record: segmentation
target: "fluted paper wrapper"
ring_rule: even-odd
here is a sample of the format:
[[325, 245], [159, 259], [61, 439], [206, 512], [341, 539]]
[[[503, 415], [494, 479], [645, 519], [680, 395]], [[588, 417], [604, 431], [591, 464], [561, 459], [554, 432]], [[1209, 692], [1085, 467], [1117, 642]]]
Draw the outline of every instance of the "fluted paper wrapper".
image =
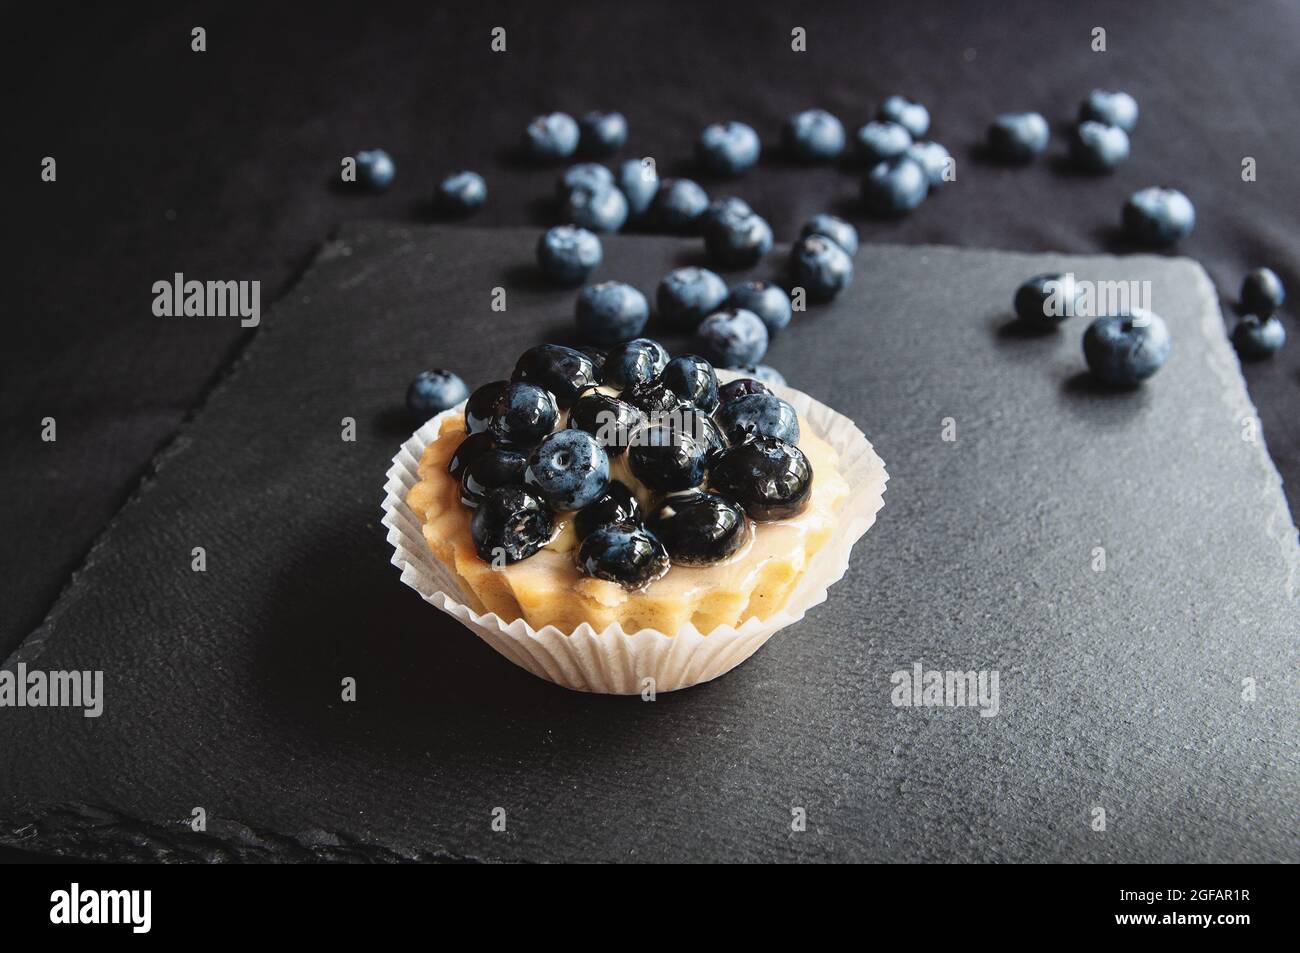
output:
[[[839, 466], [850, 492], [836, 516], [833, 536], [812, 558], [782, 610], [765, 619], [751, 618], [737, 628], [723, 625], [703, 634], [690, 625], [673, 634], [647, 629], [628, 635], [617, 623], [598, 632], [586, 623], [569, 632], [549, 625], [537, 631], [521, 619], [504, 621], [492, 613], [480, 615], [471, 609], [458, 576], [435, 557], [423, 537], [420, 522], [404, 501], [412, 486], [419, 481], [418, 465], [426, 446], [438, 436], [443, 422], [463, 414], [463, 404], [428, 421], [407, 440], [393, 460], [386, 478], [383, 521], [394, 549], [392, 561], [401, 571], [401, 580], [437, 608], [454, 617], [508, 659], [537, 676], [570, 689], [608, 694], [639, 694], [649, 689], [659, 692], [689, 687], [719, 677], [744, 661], [778, 631], [801, 620], [809, 610], [826, 600], [828, 588], [844, 576], [853, 545], [868, 531], [881, 507], [887, 476], [883, 462], [855, 423], [800, 391], [776, 385], [768, 386], [797, 409], [801, 423], [826, 441], [839, 453]], [[741, 376], [719, 371], [720, 380]]]

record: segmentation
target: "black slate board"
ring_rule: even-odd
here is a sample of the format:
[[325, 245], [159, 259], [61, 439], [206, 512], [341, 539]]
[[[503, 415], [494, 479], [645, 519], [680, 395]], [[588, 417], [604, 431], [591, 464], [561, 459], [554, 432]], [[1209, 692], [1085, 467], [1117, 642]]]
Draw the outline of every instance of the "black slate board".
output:
[[[568, 860], [757, 859], [958, 860], [1299, 860], [1295, 739], [1297, 537], [1263, 444], [1242, 439], [1250, 408], [1206, 275], [1186, 259], [1054, 257], [867, 245], [853, 287], [835, 304], [810, 311], [771, 348], [770, 359], [796, 385], [860, 422], [891, 469], [885, 509], [827, 602], [723, 679], [653, 701], [568, 693], [518, 670], [398, 583], [378, 519], [387, 461], [411, 428], [399, 410], [405, 382], [423, 365], [451, 366], [472, 382], [502, 375], [525, 346], [568, 333], [572, 294], [546, 289], [530, 267], [536, 232], [384, 227], [350, 228], [266, 320], [247, 353], [111, 524], [50, 616], [5, 665], [105, 671], [105, 714], [92, 720], [73, 710], [0, 709], [0, 843], [94, 857]], [[1082, 374], [1078, 328], [1027, 339], [1007, 323], [1010, 292], [1027, 274], [1066, 266], [1084, 278], [1147, 279], [1175, 337], [1175, 357], [1138, 394], [1099, 394]], [[998, 669], [1002, 712], [891, 706], [890, 674], [920, 660], [929, 668]], [[601, 277], [622, 277], [649, 291], [668, 268], [697, 258], [696, 242], [611, 237]], [[208, 572], [190, 571], [191, 547], [207, 548]], [[358, 701], [340, 702], [340, 679], [357, 678]], [[342, 417], [357, 418], [357, 442], [339, 440]], [[208, 812], [206, 834], [187, 827], [194, 806]], [[507, 288], [508, 311], [489, 310], [495, 286]], [[792, 808], [806, 809], [807, 831], [791, 831]], [[940, 440], [944, 418], [956, 420], [957, 441]], [[1095, 546], [1106, 548], [1107, 571], [1092, 571]], [[1092, 830], [1094, 808], [1105, 808], [1107, 830]], [[491, 828], [496, 807], [506, 808], [506, 831]], [[1242, 700], [1244, 678], [1255, 679], [1256, 699]]]

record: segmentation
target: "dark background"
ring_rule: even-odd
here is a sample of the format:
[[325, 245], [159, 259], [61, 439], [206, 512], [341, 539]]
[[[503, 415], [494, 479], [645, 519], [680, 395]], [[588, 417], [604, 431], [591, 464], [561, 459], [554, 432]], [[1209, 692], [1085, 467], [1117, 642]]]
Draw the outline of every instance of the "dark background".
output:
[[[842, 169], [791, 167], [771, 149], [760, 167], [734, 183], [701, 182], [715, 194], [740, 194], [770, 220], [779, 240], [790, 240], [805, 217], [828, 208], [855, 219], [868, 242], [942, 243], [1021, 250], [1124, 251], [1115, 229], [1122, 200], [1136, 188], [1159, 183], [1183, 188], [1198, 206], [1197, 230], [1177, 250], [1205, 264], [1229, 307], [1245, 270], [1267, 263], [1300, 290], [1300, 179], [1291, 166], [1300, 150], [1293, 94], [1300, 82], [1300, 7], [1290, 3], [1157, 3], [655, 4], [480, 2], [436, 5], [171, 4], [25, 10], [7, 19], [9, 285], [2, 363], [0, 572], [7, 583], [0, 656], [38, 625], [105, 525], [254, 334], [231, 319], [153, 317], [151, 283], [179, 271], [198, 279], [259, 279], [265, 307], [298, 276], [325, 234], [351, 219], [429, 222], [431, 186], [445, 172], [466, 166], [485, 174], [491, 194], [475, 225], [544, 225], [555, 172], [522, 166], [511, 152], [528, 117], [545, 110], [620, 109], [632, 131], [624, 156], [653, 155], [666, 172], [688, 172], [693, 137], [706, 122], [736, 118], [752, 124], [770, 145], [787, 114], [816, 105], [838, 114], [851, 134], [889, 93], [901, 92], [928, 103], [933, 135], [958, 157], [958, 179], [903, 223], [868, 223], [854, 208], [857, 177]], [[1143, 107], [1130, 161], [1111, 177], [1076, 176], [1060, 160], [1065, 125], [1093, 86], [1128, 89]], [[1245, 368], [1294, 513], [1300, 500], [1300, 347], [1293, 341], [1276, 360]], [[1015, 170], [983, 164], [973, 150], [995, 112], [1038, 109], [1054, 123], [1054, 141], [1046, 160]], [[380, 145], [396, 158], [398, 179], [385, 195], [357, 195], [333, 186], [342, 156]], [[40, 182], [40, 160], [49, 154], [58, 160], [58, 182]], [[790, 52], [791, 27], [808, 29], [808, 53]], [[40, 419], [58, 419], [58, 443], [40, 442]], [[1259, 182], [1240, 181], [1243, 155], [1258, 159]], [[207, 53], [190, 52], [191, 27], [207, 28]], [[508, 52], [489, 51], [490, 29], [508, 30]], [[440, 363], [438, 354], [411, 354], [410, 372]], [[1107, 53], [1090, 50], [1092, 27], [1107, 29]], [[398, 403], [405, 379], [392, 381]]]

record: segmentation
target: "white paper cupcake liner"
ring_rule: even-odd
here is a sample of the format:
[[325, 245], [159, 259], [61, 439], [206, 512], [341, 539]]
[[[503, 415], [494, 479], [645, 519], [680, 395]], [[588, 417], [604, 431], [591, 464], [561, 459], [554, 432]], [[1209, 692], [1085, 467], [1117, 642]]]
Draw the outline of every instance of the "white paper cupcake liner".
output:
[[[444, 421], [463, 413], [463, 404], [426, 422], [401, 446], [386, 476], [383, 522], [394, 550], [391, 562], [401, 570], [401, 580], [436, 607], [454, 617], [508, 659], [537, 676], [570, 689], [608, 694], [641, 694], [649, 688], [658, 693], [688, 687], [719, 677], [744, 661], [778, 631], [801, 620], [808, 611], [826, 599], [828, 589], [846, 573], [852, 547], [874, 523], [888, 478], [883, 461], [854, 422], [798, 390], [768, 385], [796, 408], [802, 423], [837, 450], [841, 472], [849, 486], [849, 494], [837, 513], [834, 535], [812, 558], [782, 610], [765, 619], [751, 618], [737, 628], [722, 625], [705, 634], [690, 625], [673, 634], [647, 629], [629, 635], [616, 623], [597, 633], [588, 623], [568, 632], [549, 625], [537, 631], [521, 619], [503, 620], [493, 613], [479, 614], [469, 607], [458, 576], [435, 557], [422, 536], [421, 524], [404, 500], [419, 478], [418, 466], [425, 447], [437, 437]], [[720, 380], [740, 376], [720, 371]]]

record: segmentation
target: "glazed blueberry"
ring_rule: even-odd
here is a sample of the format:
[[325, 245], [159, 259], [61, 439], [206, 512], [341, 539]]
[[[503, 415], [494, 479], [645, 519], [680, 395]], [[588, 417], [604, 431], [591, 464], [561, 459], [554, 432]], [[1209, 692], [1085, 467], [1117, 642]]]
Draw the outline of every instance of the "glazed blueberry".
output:
[[603, 381], [604, 369], [607, 353], [606, 349], [585, 345], [580, 345], [576, 349], [586, 355], [593, 363], [598, 381]]
[[500, 394], [494, 403], [487, 430], [500, 441], [521, 446], [532, 446], [554, 429], [558, 418], [558, 409], [555, 398], [550, 392], [534, 384], [520, 381], [509, 383]]
[[1240, 295], [1240, 306], [1248, 312], [1262, 316], [1270, 315], [1280, 308], [1285, 300], [1285, 288], [1279, 276], [1270, 268], [1259, 268], [1249, 272], [1243, 282]]
[[775, 395], [756, 393], [729, 401], [719, 408], [715, 421], [730, 444], [736, 444], [755, 436], [778, 438], [788, 443], [797, 444], [801, 436], [797, 413], [789, 403]]
[[488, 489], [471, 519], [471, 535], [477, 553], [481, 559], [493, 564], [517, 562], [534, 554], [549, 542], [554, 532], [553, 515], [538, 495], [524, 486], [510, 485]]
[[1286, 338], [1285, 329], [1280, 319], [1275, 315], [1262, 316], [1254, 314], [1249, 314], [1242, 317], [1234, 329], [1232, 340], [1239, 354], [1249, 360], [1258, 360], [1272, 356], [1284, 345]]
[[384, 149], [366, 149], [358, 152], [355, 157], [357, 182], [364, 187], [376, 191], [387, 189], [395, 176], [395, 163]]
[[1000, 114], [989, 127], [987, 143], [990, 153], [1000, 161], [1012, 163], [1024, 163], [1030, 161], [1046, 149], [1050, 136], [1050, 131], [1047, 121], [1040, 114], [1032, 112]]
[[571, 225], [560, 225], [548, 229], [539, 240], [537, 248], [537, 258], [542, 271], [552, 280], [561, 285], [575, 285], [583, 282], [601, 262], [603, 253], [599, 238], [589, 230]]
[[467, 401], [465, 411], [466, 428], [468, 433], [473, 434], [487, 430], [498, 402], [508, 386], [509, 381], [493, 381], [480, 386], [470, 396]]
[[708, 413], [712, 412], [718, 405], [718, 384], [716, 374], [712, 365], [702, 358], [694, 355], [685, 355], [670, 360], [661, 376], [661, 381], [681, 399]]
[[471, 213], [483, 205], [487, 197], [487, 186], [482, 176], [472, 171], [464, 170], [453, 173], [442, 180], [436, 189], [435, 202], [438, 209], [445, 214], [456, 215], [463, 215]]
[[1017, 317], [1027, 325], [1044, 328], [1053, 327], [1078, 314], [1082, 314], [1082, 288], [1076, 282], [1072, 273], [1036, 275], [1027, 280], [1017, 289], [1014, 299], [1014, 307]]
[[1086, 119], [1076, 126], [1070, 140], [1071, 157], [1078, 167], [1091, 172], [1111, 172], [1128, 158], [1130, 150], [1129, 137], [1122, 128]]
[[633, 385], [622, 393], [622, 398], [645, 414], [651, 422], [677, 413], [682, 405], [681, 398], [660, 377], [653, 380], [642, 381]]
[[925, 169], [913, 159], [905, 156], [877, 164], [864, 178], [862, 184], [862, 198], [867, 209], [875, 215], [883, 217], [895, 217], [909, 213], [922, 203], [929, 191], [929, 180]]
[[672, 422], [652, 422], [634, 432], [628, 458], [633, 475], [642, 483], [653, 490], [667, 492], [690, 489], [698, 486], [704, 481], [708, 448], [704, 442], [685, 432]]
[[668, 361], [668, 354], [658, 342], [645, 338], [637, 338], [610, 350], [607, 354], [604, 377], [606, 384], [621, 391], [642, 383], [654, 380], [662, 373]]
[[662, 543], [645, 528], [625, 524], [618, 524], [599, 528], [591, 532], [579, 546], [576, 559], [578, 571], [587, 576], [617, 583], [627, 590], [636, 590], [644, 588], [667, 573], [670, 568], [670, 559]]
[[535, 117], [526, 128], [524, 136], [524, 150], [534, 159], [545, 163], [567, 158], [573, 155], [577, 147], [579, 139], [579, 127], [575, 120], [566, 113], [556, 112]]
[[627, 200], [630, 216], [638, 218], [644, 215], [650, 207], [659, 189], [659, 179], [655, 163], [645, 159], [629, 159], [620, 166], [617, 179], [618, 186], [623, 192]]
[[[790, 264], [791, 276], [795, 286], [804, 288], [808, 296], [814, 300], [822, 301], [829, 300], [841, 292], [852, 281], [853, 269], [851, 257], [836, 242], [824, 236], [815, 235], [800, 239], [792, 248]], [[742, 363], [754, 363], [756, 360]]]
[[703, 216], [709, 205], [707, 193], [694, 181], [687, 179], [670, 179], [662, 181], [655, 195], [652, 208], [654, 217], [660, 227], [673, 232], [692, 232], [698, 230]]
[[727, 286], [721, 277], [708, 269], [691, 266], [675, 269], [664, 277], [659, 284], [656, 295], [658, 316], [668, 324], [683, 330], [693, 330], [707, 316], [722, 306], [728, 295]]
[[895, 122], [903, 126], [914, 139], [925, 135], [930, 125], [930, 116], [925, 106], [919, 103], [910, 101], [899, 95], [894, 95], [887, 98], [882, 104], [878, 112], [878, 119]]
[[556, 184], [556, 194], [561, 201], [565, 200], [570, 192], [579, 187], [594, 189], [616, 185], [614, 175], [610, 169], [600, 163], [585, 162], [570, 166], [561, 174]]
[[1123, 208], [1122, 221], [1125, 232], [1133, 240], [1144, 245], [1159, 246], [1168, 246], [1187, 236], [1193, 229], [1195, 222], [1195, 211], [1191, 201], [1181, 192], [1170, 188], [1152, 187], [1141, 190], [1130, 197]]
[[552, 433], [544, 439], [528, 458], [525, 483], [539, 493], [552, 508], [558, 511], [578, 510], [593, 502], [603, 494], [609, 481], [609, 462], [606, 452], [592, 435], [574, 427]]
[[712, 360], [715, 365], [726, 367], [754, 363], [762, 359], [768, 347], [768, 334], [766, 326], [752, 311], [732, 307], [715, 313], [702, 322], [696, 332], [696, 342], [706, 357]]
[[482, 452], [465, 468], [461, 477], [461, 503], [473, 509], [479, 505], [488, 491], [498, 487], [523, 484], [528, 461], [523, 454], [507, 448], [495, 447]]
[[447, 370], [438, 369], [421, 372], [409, 385], [406, 396], [407, 407], [414, 418], [423, 421], [453, 407], [469, 396], [468, 388], [459, 376]]
[[689, 492], [665, 498], [646, 521], [646, 527], [661, 540], [674, 563], [686, 566], [705, 566], [718, 563], [735, 554], [745, 545], [750, 535], [749, 525], [741, 508], [723, 497], [713, 493]]
[[753, 128], [743, 123], [733, 122], [711, 124], [702, 131], [696, 143], [696, 157], [701, 166], [716, 175], [731, 176], [739, 174], [754, 166], [759, 159], [761, 147], [758, 135]]
[[792, 305], [789, 296], [783, 288], [770, 282], [759, 280], [750, 280], [733, 286], [726, 302], [728, 307], [747, 310], [757, 315], [767, 328], [770, 336], [790, 323], [792, 316]]
[[783, 128], [783, 144], [788, 153], [798, 159], [812, 162], [836, 159], [842, 152], [845, 144], [845, 132], [842, 124], [835, 116], [822, 109], [811, 109], [795, 114], [788, 118]]
[[1155, 313], [1134, 309], [1131, 314], [1096, 318], [1083, 336], [1083, 351], [1090, 371], [1102, 382], [1115, 387], [1134, 387], [1157, 372], [1167, 360], [1171, 350], [1171, 342], [1165, 322]]
[[708, 413], [700, 409], [687, 406], [681, 411], [675, 420], [674, 426], [703, 444], [706, 454], [706, 467], [711, 466], [721, 452], [727, 448], [729, 444], [719, 427]]
[[581, 430], [593, 436], [610, 457], [622, 455], [630, 443], [631, 433], [646, 421], [645, 414], [637, 407], [621, 399], [596, 392], [592, 392], [580, 398], [572, 407], [569, 418], [569, 427]]
[[622, 228], [627, 219], [628, 209], [626, 198], [620, 190], [613, 185], [591, 186], [582, 185], [571, 189], [562, 205], [561, 216], [565, 221], [596, 232], [614, 232]]
[[576, 303], [576, 326], [580, 337], [599, 345], [610, 346], [635, 338], [643, 329], [649, 318], [649, 308], [644, 295], [638, 290], [622, 282], [608, 281], [584, 287], [579, 293]]
[[946, 182], [952, 157], [948, 150], [939, 143], [931, 141], [919, 141], [908, 148], [906, 155], [919, 163], [926, 172], [930, 188], [934, 189]]
[[733, 446], [722, 454], [710, 473], [710, 488], [739, 503], [750, 517], [761, 522], [789, 518], [797, 515], [805, 509], [811, 496], [813, 470], [805, 455], [795, 446], [773, 437], [759, 437]]
[[720, 404], [724, 405], [738, 400], [746, 396], [760, 394], [771, 394], [769, 388], [759, 380], [752, 378], [738, 378], [719, 386], [719, 394]]
[[821, 213], [810, 219], [801, 230], [800, 237], [805, 238], [812, 235], [820, 235], [834, 241], [850, 256], [855, 255], [860, 244], [856, 227], [843, 219], [833, 215]]
[[763, 364], [756, 365], [743, 365], [733, 369], [739, 372], [748, 375], [756, 381], [767, 384], [786, 385], [786, 380], [782, 374], [771, 366]]
[[590, 155], [607, 155], [618, 151], [626, 141], [628, 130], [625, 117], [619, 112], [590, 111], [579, 119], [580, 145], [583, 152]]
[[497, 441], [487, 432], [469, 433], [461, 442], [452, 456], [448, 463], [447, 470], [452, 477], [458, 480], [469, 465], [473, 463], [481, 454], [498, 447]]
[[913, 138], [906, 128], [898, 123], [889, 121], [872, 121], [861, 127], [856, 134], [856, 150], [859, 158], [866, 166], [874, 166], [880, 162], [904, 155], [913, 143]]
[[622, 482], [611, 481], [604, 492], [597, 500], [583, 508], [575, 515], [573, 523], [576, 536], [580, 542], [599, 528], [620, 524], [635, 525], [641, 521], [641, 507], [635, 496]]
[[597, 385], [600, 381], [593, 362], [587, 355], [575, 349], [559, 345], [543, 344], [529, 349], [518, 359], [511, 377], [511, 381], [528, 381], [550, 392], [555, 398], [559, 409], [567, 409], [586, 388]]
[[1132, 96], [1124, 92], [1111, 92], [1094, 88], [1080, 106], [1079, 115], [1080, 121], [1095, 121], [1120, 128], [1127, 133], [1131, 133], [1136, 125], [1139, 113], [1138, 104]]
[[745, 268], [754, 265], [772, 248], [773, 234], [770, 226], [761, 216], [751, 212], [746, 215], [723, 215], [706, 223], [703, 230], [706, 249], [713, 260], [724, 268]]

